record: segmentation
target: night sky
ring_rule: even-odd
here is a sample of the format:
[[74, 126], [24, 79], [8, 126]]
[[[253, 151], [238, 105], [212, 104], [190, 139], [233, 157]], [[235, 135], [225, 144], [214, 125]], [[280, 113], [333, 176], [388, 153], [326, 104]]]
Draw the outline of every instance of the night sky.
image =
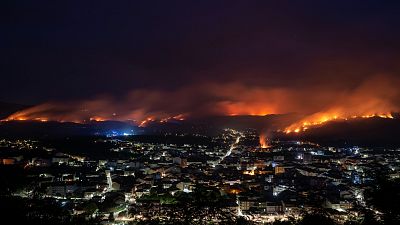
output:
[[[6, 1], [1, 3], [0, 67], [2, 80], [1, 101], [28, 104], [37, 104], [49, 101], [81, 101], [105, 99], [109, 102], [122, 101], [115, 111], [127, 104], [136, 104], [135, 109], [150, 104], [162, 105], [144, 111], [189, 112], [196, 104], [195, 110], [218, 105], [230, 114], [243, 114], [250, 113], [242, 108], [269, 108], [264, 113], [315, 112], [328, 107], [320, 102], [332, 102], [334, 97], [353, 98], [342, 108], [361, 100], [370, 100], [376, 96], [385, 110], [395, 110], [399, 107], [397, 86], [400, 69], [400, 1], [338, 1], [212, 1], [64, 1]], [[257, 114], [264, 110], [252, 110]], [[314, 108], [309, 111], [302, 108]]]

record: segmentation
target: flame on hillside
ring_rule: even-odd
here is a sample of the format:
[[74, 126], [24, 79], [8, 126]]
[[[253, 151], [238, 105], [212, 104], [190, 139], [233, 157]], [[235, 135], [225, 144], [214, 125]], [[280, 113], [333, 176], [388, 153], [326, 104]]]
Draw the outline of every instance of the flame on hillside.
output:
[[259, 137], [259, 143], [261, 148], [266, 148], [270, 147], [269, 143], [268, 143], [269, 141], [265, 134], [263, 133], [261, 133]]
[[286, 127], [280, 127], [287, 133], [300, 132], [333, 120], [344, 120], [354, 118], [368, 118], [373, 117], [392, 118], [391, 112], [400, 112], [400, 78], [388, 75], [377, 75], [366, 78], [355, 85], [351, 86], [344, 83], [342, 88], [328, 84], [305, 85], [293, 87], [285, 86], [264, 86], [252, 84], [236, 83], [202, 83], [190, 85], [171, 90], [153, 90], [143, 89], [135, 90], [119, 98], [108, 96], [79, 101], [63, 102], [52, 102], [39, 105], [17, 112], [10, 116], [5, 120], [22, 120], [72, 122], [86, 123], [92, 121], [131, 121], [140, 126], [146, 126], [152, 122], [165, 123], [169, 121], [200, 117], [228, 115], [259, 115], [296, 113], [300, 115], [306, 115], [302, 119]]
[[324, 113], [319, 113], [309, 116], [302, 120], [291, 125], [284, 129], [284, 132], [288, 134], [291, 133], [299, 133], [303, 131], [305, 131], [310, 128], [320, 126], [326, 123], [333, 121], [339, 121], [364, 118], [364, 119], [369, 118], [377, 117], [380, 118], [384, 118], [393, 119], [393, 117], [391, 113], [370, 114], [360, 115], [344, 116], [336, 114]]
[[[30, 118], [25, 116], [25, 111], [21, 112], [18, 112], [3, 120], [1, 121], [27, 121], [46, 122], [50, 121], [63, 122], [85, 123], [92, 122], [99, 122], [110, 121], [114, 119], [112, 117], [108, 117], [94, 116], [88, 118], [90, 119], [84, 119], [80, 120], [64, 118], [58, 119], [53, 119], [55, 118], [50, 119], [45, 117], [38, 117]], [[154, 122], [165, 123], [173, 121], [173, 120], [178, 121], [184, 121], [185, 119], [186, 118], [184, 114], [178, 114], [178, 115], [166, 117], [164, 118], [158, 118], [154, 116], [150, 116], [141, 120], [130, 119], [126, 119], [126, 121], [132, 121], [136, 123], [139, 127], [146, 127], [149, 123]], [[113, 120], [117, 120], [119, 119], [115, 119]]]

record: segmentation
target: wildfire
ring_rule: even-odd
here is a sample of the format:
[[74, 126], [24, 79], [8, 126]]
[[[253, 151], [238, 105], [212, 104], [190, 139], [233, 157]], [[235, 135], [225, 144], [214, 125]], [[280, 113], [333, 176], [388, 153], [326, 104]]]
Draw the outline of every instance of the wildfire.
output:
[[173, 119], [182, 121], [185, 120], [185, 116], [182, 114], [180, 114], [175, 116], [174, 115]]
[[[140, 127], [144, 127], [148, 125], [148, 123], [157, 121], [161, 123], [166, 123], [172, 120], [177, 120], [181, 121], [185, 120], [185, 116], [183, 114], [179, 114], [175, 116], [172, 116], [160, 119], [156, 119], [155, 117], [151, 116], [146, 118], [138, 123], [139, 128]], [[29, 118], [22, 116], [14, 115], [16, 116], [11, 116], [1, 121], [7, 122], [8, 121], [28, 121], [26, 120], [32, 121], [43, 122], [47, 122], [50, 120], [47, 118], [41, 117], [33, 118]], [[101, 122], [106, 121], [111, 119], [104, 118], [99, 116], [94, 116], [89, 118], [89, 121]], [[77, 120], [73, 120], [71, 121], [67, 120], [67, 121], [77, 123], [85, 123], [88, 121], [86, 120], [81, 120], [83, 121]], [[62, 120], [57, 121], [60, 122], [67, 122], [63, 120]]]
[[156, 120], [152, 117], [149, 117], [139, 123], [139, 127], [146, 127], [148, 123], [155, 121]]
[[267, 148], [271, 146], [268, 144], [268, 140], [266, 136], [264, 136], [266, 135], [262, 133], [261, 135], [260, 133], [259, 139], [260, 147], [263, 148]]
[[172, 116], [160, 119], [156, 119], [155, 117], [148, 117], [140, 122], [139, 125], [139, 127], [145, 127], [151, 122], [155, 122], [166, 123], [172, 120], [177, 120], [181, 121], [185, 120], [185, 116], [182, 114], [178, 114], [180, 115]]
[[[13, 114], [7, 118], [0, 121], [6, 122], [9, 121], [30, 121], [43, 122], [54, 121], [63, 123], [64, 122], [68, 122], [79, 123], [83, 124], [89, 122], [99, 122], [115, 120], [122, 120], [116, 117], [116, 112], [110, 115], [106, 115], [86, 117], [82, 116], [78, 119], [74, 119], [73, 117], [61, 117], [63, 116], [55, 117], [35, 117], [24, 111], [20, 111], [22, 112], [17, 112]], [[145, 117], [142, 115], [137, 116], [133, 115], [132, 117], [126, 116], [123, 121], [135, 121], [139, 127], [143, 127], [147, 126], [151, 122], [155, 122], [166, 123], [174, 120], [177, 121], [181, 121], [185, 120], [187, 114], [179, 114], [166, 117], [149, 116]], [[135, 117], [139, 117], [139, 119], [135, 119]], [[38, 114], [34, 116], [39, 116]]]
[[377, 117], [382, 118], [393, 119], [393, 117], [391, 113], [378, 113], [361, 115], [343, 116], [336, 114], [322, 113], [318, 113], [304, 119], [299, 122], [295, 123], [284, 129], [285, 134], [294, 133], [298, 133], [304, 131], [305, 131], [310, 128], [313, 127], [319, 126], [331, 121], [337, 121], [362, 118], [370, 118]]
[[182, 121], [185, 120], [185, 116], [183, 114], [179, 114], [179, 115], [169, 117], [161, 119], [160, 120], [159, 122], [162, 123], [166, 123], [172, 120], [178, 120]]
[[10, 121], [26, 121], [28, 120], [42, 122], [47, 122], [48, 120], [48, 118], [41, 117], [33, 118], [29, 118], [22, 116], [18, 116], [14, 117], [9, 117], [3, 120], [0, 120], [5, 122]]
[[93, 116], [95, 117], [91, 117], [90, 120], [90, 121], [94, 121], [99, 122], [105, 121], [105, 119], [101, 117], [97, 116]]

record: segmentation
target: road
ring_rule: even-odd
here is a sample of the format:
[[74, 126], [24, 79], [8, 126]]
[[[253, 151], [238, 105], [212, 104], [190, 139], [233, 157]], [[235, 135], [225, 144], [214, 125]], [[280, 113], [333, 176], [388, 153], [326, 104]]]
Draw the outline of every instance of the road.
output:
[[227, 157], [231, 155], [233, 150], [237, 147], [237, 145], [240, 141], [240, 140], [243, 136], [243, 134], [239, 132], [236, 132], [238, 136], [236, 137], [235, 142], [231, 144], [228, 150], [223, 157], [220, 158], [217, 162], [213, 164], [213, 168], [214, 167], [219, 164]]

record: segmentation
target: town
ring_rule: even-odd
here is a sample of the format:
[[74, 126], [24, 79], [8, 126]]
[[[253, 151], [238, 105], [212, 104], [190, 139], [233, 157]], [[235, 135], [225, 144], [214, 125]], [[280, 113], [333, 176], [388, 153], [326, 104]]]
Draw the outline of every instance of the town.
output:
[[[214, 212], [205, 213], [209, 221], [219, 221], [220, 216], [228, 215], [234, 218], [242, 218], [257, 224], [262, 224], [301, 218], [304, 213], [319, 209], [327, 210], [334, 220], [341, 223], [362, 217], [365, 210], [371, 208], [366, 202], [365, 193], [373, 187], [377, 176], [384, 174], [391, 179], [399, 178], [400, 159], [399, 154], [400, 149], [385, 149], [363, 148], [355, 146], [347, 147], [328, 147], [309, 142], [269, 140], [263, 135], [252, 129], [242, 130], [224, 129], [221, 133], [215, 136], [180, 134], [116, 136], [112, 137], [99, 136], [61, 140], [0, 139], [0, 160], [2, 171], [2, 194], [22, 201], [39, 198], [43, 201], [49, 201], [64, 211], [63, 215], [84, 220], [96, 219], [104, 224], [129, 224], [141, 221], [161, 220], [169, 220], [177, 214], [188, 216], [189, 212], [177, 207], [183, 201], [195, 201], [197, 194], [202, 194], [197, 200], [202, 200], [206, 209], [215, 207]], [[372, 212], [379, 215], [377, 210], [373, 208]], [[191, 203], [186, 202], [188, 211]]]

